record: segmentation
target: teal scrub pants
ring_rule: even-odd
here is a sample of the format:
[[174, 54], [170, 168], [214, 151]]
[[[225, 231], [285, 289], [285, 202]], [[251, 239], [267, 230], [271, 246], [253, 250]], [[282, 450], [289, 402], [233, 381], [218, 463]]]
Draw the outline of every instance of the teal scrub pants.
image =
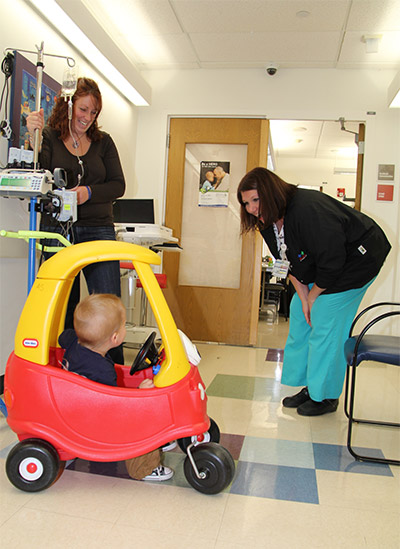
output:
[[367, 289], [373, 281], [360, 288], [327, 295], [321, 294], [315, 301], [311, 310], [311, 327], [307, 324], [302, 309], [301, 301], [297, 293], [293, 296], [290, 307], [290, 321], [289, 332], [284, 352], [283, 370], [281, 383], [290, 386], [307, 386], [311, 399], [317, 401], [339, 398], [342, 391], [346, 369], [346, 362], [344, 354], [344, 344], [348, 337], [351, 325], [363, 297]]

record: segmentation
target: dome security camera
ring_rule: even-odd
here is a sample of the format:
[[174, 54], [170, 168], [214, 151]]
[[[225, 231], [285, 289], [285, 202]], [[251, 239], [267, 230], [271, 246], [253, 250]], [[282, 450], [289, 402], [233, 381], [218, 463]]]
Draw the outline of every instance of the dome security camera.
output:
[[266, 70], [269, 76], [273, 76], [277, 73], [278, 67], [275, 65], [271, 64]]

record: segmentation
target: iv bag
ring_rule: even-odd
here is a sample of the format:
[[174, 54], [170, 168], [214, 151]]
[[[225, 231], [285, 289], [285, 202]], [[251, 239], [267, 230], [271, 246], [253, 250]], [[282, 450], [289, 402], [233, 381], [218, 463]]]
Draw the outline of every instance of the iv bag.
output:
[[67, 100], [67, 98], [72, 98], [76, 90], [77, 85], [77, 81], [76, 70], [68, 67], [64, 71], [62, 84], [61, 95], [63, 97]]

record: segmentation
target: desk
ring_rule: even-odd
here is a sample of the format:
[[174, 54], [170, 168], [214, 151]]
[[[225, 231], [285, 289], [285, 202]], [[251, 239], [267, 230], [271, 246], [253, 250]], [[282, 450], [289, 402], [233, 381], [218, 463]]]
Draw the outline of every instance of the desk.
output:
[[[124, 303], [127, 310], [127, 332], [124, 344], [127, 346], [140, 347], [151, 332], [155, 331], [159, 339], [159, 327], [148, 325], [148, 300], [131, 262], [123, 262], [119, 265], [123, 271], [121, 282], [126, 281], [128, 287], [125, 289], [124, 284], [121, 285]], [[180, 251], [181, 248], [177, 245], [178, 239], [172, 236], [172, 230], [166, 227], [149, 223], [115, 223], [117, 239], [122, 241], [147, 247], [159, 252], [163, 250], [163, 246], [167, 246], [168, 251]], [[141, 289], [141, 296], [139, 314], [139, 321], [136, 325], [133, 318], [135, 297], [136, 289]], [[161, 265], [153, 266], [153, 271], [159, 283], [162, 288], [166, 287], [166, 275], [156, 271], [161, 270]]]
[[261, 281], [261, 294], [260, 307], [260, 311], [261, 311], [264, 303], [265, 295], [265, 284], [269, 282], [272, 276], [272, 274], [273, 266], [263, 262], [262, 264]]
[[286, 280], [277, 279], [276, 282], [271, 282], [273, 266], [262, 264], [261, 285], [260, 314], [267, 314], [269, 319], [273, 322], [277, 321], [279, 309], [280, 309], [281, 301], [283, 301], [282, 306], [283, 304], [285, 318], [287, 321], [288, 315], [288, 307], [287, 284]]

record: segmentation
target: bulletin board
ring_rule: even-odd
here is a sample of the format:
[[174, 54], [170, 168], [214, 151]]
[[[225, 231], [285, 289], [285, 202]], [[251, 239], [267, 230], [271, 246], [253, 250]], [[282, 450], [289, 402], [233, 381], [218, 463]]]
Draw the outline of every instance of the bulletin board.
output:
[[[29, 149], [29, 137], [26, 125], [26, 119], [29, 113], [35, 110], [36, 104], [37, 74], [37, 69], [35, 65], [18, 52], [14, 52], [14, 57], [13, 72], [11, 86], [11, 97], [12, 99], [10, 117], [10, 123], [12, 130], [12, 136], [10, 142], [12, 147]], [[43, 72], [42, 79], [41, 102], [41, 106], [44, 110], [45, 123], [50, 115], [54, 105], [56, 95], [61, 88], [61, 84]]]
[[[240, 276], [242, 245], [240, 234], [240, 206], [236, 196], [238, 184], [246, 171], [247, 145], [235, 144], [187, 144], [186, 149], [181, 245], [184, 250], [180, 257], [179, 284], [207, 287], [237, 289], [240, 285]], [[209, 166], [222, 164], [222, 158], [226, 169], [229, 164], [229, 188], [221, 193], [227, 195], [226, 204], [214, 203], [208, 207], [199, 202], [199, 182], [203, 176], [202, 171], [205, 161]], [[210, 191], [206, 194], [216, 196], [219, 192]]]

